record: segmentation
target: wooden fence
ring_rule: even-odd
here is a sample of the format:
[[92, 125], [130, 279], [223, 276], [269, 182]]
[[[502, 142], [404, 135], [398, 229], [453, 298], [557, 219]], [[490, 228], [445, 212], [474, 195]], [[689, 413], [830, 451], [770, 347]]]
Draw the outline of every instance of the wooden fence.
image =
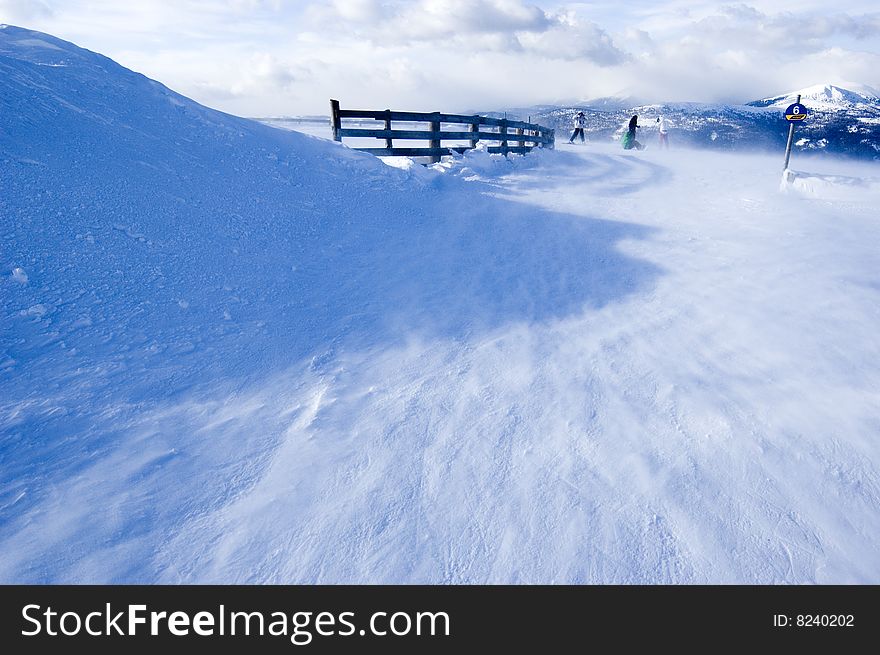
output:
[[[384, 139], [384, 147], [359, 147], [354, 149], [380, 156], [430, 157], [432, 162], [439, 162], [441, 156], [474, 148], [480, 140], [500, 143], [488, 147], [488, 152], [504, 154], [513, 153], [523, 154], [535, 147], [553, 148], [555, 143], [555, 130], [532, 123], [479, 116], [444, 114], [439, 112], [427, 113], [392, 111], [341, 110], [337, 100], [331, 100], [331, 124], [334, 141], [342, 142], [343, 138], [367, 138]], [[382, 128], [343, 127], [343, 119], [355, 119], [381, 121], [385, 124]], [[394, 129], [392, 125], [394, 121], [412, 123], [425, 123], [430, 125], [428, 130]], [[428, 147], [400, 147], [394, 145], [394, 140], [420, 140], [429, 142]], [[442, 141], [467, 141], [470, 145], [453, 145], [443, 146]], [[466, 130], [461, 128], [443, 131], [442, 125], [469, 126]]]

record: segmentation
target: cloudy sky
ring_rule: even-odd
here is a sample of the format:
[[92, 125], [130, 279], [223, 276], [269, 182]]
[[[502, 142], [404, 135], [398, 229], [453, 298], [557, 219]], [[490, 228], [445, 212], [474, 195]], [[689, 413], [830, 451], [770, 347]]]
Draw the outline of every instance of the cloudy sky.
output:
[[550, 0], [326, 0], [0, 0], [0, 22], [41, 30], [102, 53], [212, 107], [247, 116], [326, 114], [329, 97], [339, 98], [344, 107], [471, 111], [618, 95], [633, 96], [646, 101], [745, 101], [815, 84], [856, 82], [880, 88], [880, 12], [876, 1], [755, 0], [739, 4], [677, 0], [573, 2]]

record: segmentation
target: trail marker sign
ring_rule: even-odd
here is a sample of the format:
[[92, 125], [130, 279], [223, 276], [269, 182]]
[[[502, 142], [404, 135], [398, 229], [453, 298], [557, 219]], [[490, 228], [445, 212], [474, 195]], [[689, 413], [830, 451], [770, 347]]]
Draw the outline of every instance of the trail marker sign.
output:
[[789, 123], [789, 130], [786, 148], [783, 172], [787, 170], [789, 165], [795, 126], [796, 123], [802, 121], [806, 117], [808, 112], [806, 107], [800, 103], [801, 99], [800, 93], [797, 97], [796, 102], [787, 107], [784, 114], [786, 119]]
[[799, 102], [797, 102], [787, 107], [784, 113], [786, 120], [790, 122], [797, 122], [805, 119], [808, 113], [807, 108]]

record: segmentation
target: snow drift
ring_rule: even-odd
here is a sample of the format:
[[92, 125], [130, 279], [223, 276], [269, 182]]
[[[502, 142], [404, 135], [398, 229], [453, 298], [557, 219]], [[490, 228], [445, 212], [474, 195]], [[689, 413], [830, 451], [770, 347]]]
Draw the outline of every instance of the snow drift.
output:
[[871, 202], [876, 204], [880, 197], [880, 179], [841, 175], [814, 173], [787, 169], [783, 174], [780, 188], [784, 193], [793, 191], [808, 197], [830, 201], [846, 202], [851, 201]]
[[878, 222], [874, 205], [817, 203], [778, 193], [778, 158], [717, 156], [688, 152], [625, 154], [616, 149], [566, 147], [507, 161], [478, 152], [436, 169], [392, 167], [331, 142], [275, 129], [210, 110], [100, 56], [43, 34], [8, 26], [0, 31], [0, 313], [0, 580], [7, 582], [878, 582], [880, 381]]

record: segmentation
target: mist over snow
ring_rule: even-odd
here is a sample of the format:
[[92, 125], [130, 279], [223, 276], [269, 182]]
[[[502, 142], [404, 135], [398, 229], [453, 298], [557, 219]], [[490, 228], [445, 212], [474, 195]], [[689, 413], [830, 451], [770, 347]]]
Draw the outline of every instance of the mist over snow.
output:
[[[880, 272], [877, 163], [798, 158], [780, 189], [781, 156], [675, 149], [661, 152], [646, 129], [647, 151], [632, 155], [613, 143], [567, 146], [507, 159], [478, 150], [429, 168], [398, 160], [391, 165], [333, 142], [219, 113], [97, 54], [41, 32], [6, 25], [0, 33], [0, 583], [185, 583], [877, 583], [880, 579]], [[538, 31], [550, 18], [524, 4], [495, 2], [517, 28]], [[347, 4], [358, 21], [380, 4]], [[46, 2], [44, 19], [65, 15], [58, 3]]]

